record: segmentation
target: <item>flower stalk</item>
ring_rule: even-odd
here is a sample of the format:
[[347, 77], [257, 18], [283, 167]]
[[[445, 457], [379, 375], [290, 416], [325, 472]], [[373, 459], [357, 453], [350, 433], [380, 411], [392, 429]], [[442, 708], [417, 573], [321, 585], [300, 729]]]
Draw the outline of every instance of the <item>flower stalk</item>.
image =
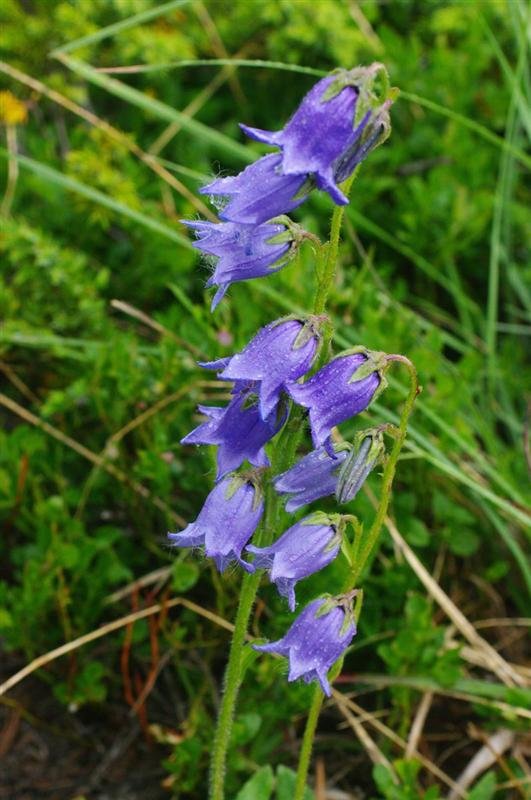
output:
[[[186, 445], [217, 445], [216, 482], [195, 522], [169, 537], [176, 547], [202, 547], [221, 572], [234, 562], [245, 571], [226, 670], [211, 759], [210, 800], [224, 800], [225, 771], [242, 672], [243, 652], [250, 617], [264, 569], [292, 612], [296, 607], [295, 584], [331, 563], [342, 551], [352, 570], [344, 593], [323, 595], [310, 601], [278, 640], [252, 646], [258, 651], [284, 656], [289, 662], [288, 681], [317, 682], [303, 739], [296, 782], [295, 800], [303, 797], [323, 693], [331, 696], [331, 682], [339, 673], [345, 652], [356, 633], [363, 592], [355, 587], [377, 542], [390, 500], [392, 482], [418, 385], [413, 365], [403, 356], [388, 356], [360, 345], [331, 357], [333, 326], [324, 313], [336, 274], [344, 209], [361, 161], [390, 134], [389, 108], [395, 97], [382, 64], [335, 71], [314, 85], [281, 131], [268, 131], [241, 125], [248, 137], [277, 148], [234, 176], [218, 178], [199, 191], [210, 196], [220, 215], [218, 222], [184, 221], [196, 234], [196, 248], [217, 261], [207, 286], [217, 286], [211, 309], [215, 310], [232, 283], [264, 277], [288, 265], [303, 240], [310, 237], [316, 258], [316, 288], [312, 314], [292, 315], [273, 321], [259, 331], [241, 352], [200, 365], [216, 371], [220, 380], [233, 382], [230, 402], [224, 407], [198, 407], [206, 420], [181, 440]], [[392, 361], [402, 361], [410, 368], [411, 386], [384, 472], [380, 505], [367, 536], [354, 515], [313, 511], [282, 532], [277, 530], [282, 494], [287, 513], [332, 494], [339, 505], [351, 502], [385, 452], [383, 432], [391, 433], [389, 425], [357, 432], [354, 442], [333, 443], [335, 427], [365, 411], [387, 386], [385, 374]], [[314, 190], [325, 191], [336, 205], [332, 215], [329, 241], [323, 245], [285, 215], [303, 204]], [[297, 452], [309, 425], [314, 449], [297, 461]], [[345, 534], [348, 524], [354, 529], [354, 545]]]

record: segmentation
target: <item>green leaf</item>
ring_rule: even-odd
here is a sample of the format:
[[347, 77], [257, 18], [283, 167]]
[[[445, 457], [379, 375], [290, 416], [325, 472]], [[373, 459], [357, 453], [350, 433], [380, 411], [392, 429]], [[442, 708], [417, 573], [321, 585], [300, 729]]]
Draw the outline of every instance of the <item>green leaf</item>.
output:
[[235, 800], [268, 800], [272, 794], [274, 786], [274, 777], [272, 767], [268, 765], [258, 770], [246, 783], [238, 793]]
[[386, 798], [390, 797], [392, 792], [396, 791], [396, 785], [394, 781], [392, 773], [388, 767], [378, 763], [373, 769], [372, 774], [373, 779], [376, 784], [378, 789]]
[[139, 25], [166, 13], [179, 7], [187, 4], [191, 0], [170, 0], [170, 2], [151, 8], [118, 22], [99, 29], [91, 34], [70, 42], [56, 49], [50, 54], [52, 57], [60, 53], [65, 53], [103, 40], [109, 37], [135, 26]]
[[409, 544], [415, 547], [426, 547], [430, 542], [430, 534], [426, 526], [423, 521], [417, 518], [408, 519], [407, 527], [404, 527], [404, 535]]
[[[276, 781], [276, 800], [292, 800], [294, 793], [296, 782], [296, 772], [282, 765], [277, 766]], [[303, 800], [315, 800], [315, 796], [312, 790], [306, 786], [303, 797]]]
[[480, 539], [477, 533], [470, 529], [464, 528], [457, 528], [446, 535], [451, 552], [459, 556], [466, 557], [471, 555], [477, 551], [480, 545]]
[[[189, 239], [161, 222], [129, 207], [115, 200], [111, 197], [83, 183], [31, 158], [17, 154], [16, 159], [20, 165], [47, 181], [63, 188], [81, 195], [130, 219], [178, 243], [188, 249], [192, 249], [192, 245]], [[0, 148], [0, 157], [9, 158], [9, 154], [4, 148]]]
[[496, 779], [494, 771], [490, 771], [484, 775], [473, 788], [468, 795], [468, 800], [490, 800], [494, 797], [496, 790]]
[[177, 593], [184, 593], [194, 586], [198, 579], [199, 575], [199, 569], [198, 565], [192, 562], [176, 561], [173, 566], [172, 571], [172, 586]]

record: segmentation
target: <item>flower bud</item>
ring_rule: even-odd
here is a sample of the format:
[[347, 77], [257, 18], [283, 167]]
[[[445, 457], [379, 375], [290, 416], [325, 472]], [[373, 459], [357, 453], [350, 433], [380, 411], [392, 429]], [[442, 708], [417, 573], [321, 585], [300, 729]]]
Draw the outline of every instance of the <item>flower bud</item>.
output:
[[275, 478], [273, 482], [276, 490], [279, 494], [286, 494], [290, 495], [285, 507], [286, 511], [291, 513], [303, 506], [323, 497], [335, 494], [338, 479], [338, 475], [342, 465], [349, 455], [350, 445], [343, 443], [339, 445], [333, 445], [334, 456], [330, 455], [324, 446], [307, 454], [288, 470]]
[[348, 502], [354, 498], [377, 463], [381, 461], [385, 448], [382, 429], [370, 429], [359, 434], [353, 447], [339, 470], [335, 492], [336, 497], [339, 503], [343, 504]]

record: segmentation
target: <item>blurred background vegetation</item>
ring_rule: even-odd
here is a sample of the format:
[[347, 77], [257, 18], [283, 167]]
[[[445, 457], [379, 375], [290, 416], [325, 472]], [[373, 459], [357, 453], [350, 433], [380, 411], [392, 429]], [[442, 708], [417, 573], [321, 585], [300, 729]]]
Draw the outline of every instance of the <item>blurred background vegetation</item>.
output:
[[[349, 207], [337, 284], [331, 299], [338, 350], [362, 342], [371, 348], [406, 353], [417, 365], [423, 386], [397, 476], [390, 524], [368, 580], [359, 636], [346, 660], [338, 698], [325, 707], [315, 748], [315, 798], [407, 800], [444, 797], [457, 789], [474, 800], [526, 797], [530, 696], [524, 649], [531, 571], [525, 550], [530, 528], [528, 410], [524, 389], [531, 302], [523, 176], [531, 161], [524, 151], [531, 126], [526, 41], [530, 7], [521, 0], [482, 2], [311, 0], [214, 0], [162, 3], [146, 0], [4, 0], [0, 10], [3, 45], [1, 64], [0, 457], [0, 674], [3, 681], [36, 657], [125, 615], [161, 603], [156, 612], [68, 652], [0, 697], [0, 796], [12, 798], [202, 799], [220, 683], [239, 584], [237, 571], [220, 576], [202, 558], [168, 551], [164, 534], [195, 518], [213, 479], [213, 454], [178, 445], [195, 422], [195, 405], [223, 398], [194, 362], [233, 353], [265, 322], [311, 303], [313, 265], [309, 250], [271, 279], [235, 286], [213, 316], [204, 287], [206, 276], [179, 220], [210, 214], [196, 190], [213, 173], [237, 171], [265, 150], [243, 138], [237, 121], [276, 130], [316, 79], [298, 68], [325, 70], [382, 60], [402, 93], [392, 110], [392, 138], [363, 165]], [[305, 685], [286, 685], [281, 664], [249, 653], [233, 744], [227, 797], [245, 800], [289, 799], [310, 691]], [[252, 634], [277, 638], [291, 618], [273, 590], [263, 586]], [[304, 226], [326, 237], [331, 202], [318, 195], [294, 214]], [[369, 416], [342, 431], [347, 435], [371, 419], [393, 419], [404, 392], [397, 380]], [[327, 589], [343, 568], [340, 561], [301, 585], [301, 601]], [[368, 522], [378, 475], [351, 509]], [[230, 66], [234, 58], [282, 62], [274, 66]], [[503, 755], [494, 757], [488, 744], [504, 735]], [[482, 758], [467, 786], [461, 773]]]

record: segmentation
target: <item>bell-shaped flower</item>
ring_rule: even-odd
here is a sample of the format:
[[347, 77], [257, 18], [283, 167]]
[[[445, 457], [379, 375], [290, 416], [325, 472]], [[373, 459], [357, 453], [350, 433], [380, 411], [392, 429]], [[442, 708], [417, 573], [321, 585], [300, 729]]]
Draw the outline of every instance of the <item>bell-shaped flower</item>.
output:
[[222, 220], [252, 225], [257, 225], [289, 212], [304, 202], [313, 185], [306, 174], [288, 175], [281, 170], [282, 155], [278, 154], [270, 154], [254, 162], [237, 175], [217, 179], [199, 190], [203, 194], [228, 199], [220, 204], [219, 216]]
[[349, 454], [350, 445], [345, 444], [333, 445], [334, 457], [330, 456], [325, 447], [321, 447], [307, 454], [287, 471], [275, 477], [273, 482], [276, 490], [279, 494], [290, 494], [285, 507], [286, 511], [291, 513], [303, 506], [323, 497], [333, 495], [336, 490], [340, 468]]
[[262, 493], [257, 478], [253, 476], [229, 475], [216, 485], [207, 498], [196, 520], [179, 533], [170, 533], [169, 538], [172, 544], [179, 547], [204, 547], [206, 556], [213, 558], [219, 571], [223, 572], [231, 561], [237, 561], [246, 571], [251, 571], [249, 566], [241, 557], [242, 550], [253, 534], [259, 523], [262, 516], [264, 505]]
[[349, 201], [337, 186], [348, 177], [370, 150], [386, 138], [382, 131], [383, 123], [381, 118], [383, 105], [387, 109], [392, 99], [386, 100], [387, 105], [381, 103], [375, 92], [375, 82], [383, 78], [385, 95], [392, 94], [388, 92], [387, 74], [382, 64], [374, 64], [368, 67], [336, 71], [316, 83], [304, 98], [291, 118], [282, 130], [275, 132], [241, 126], [245, 133], [255, 140], [282, 148], [282, 172], [289, 176], [311, 174], [317, 187], [326, 191], [337, 204], [345, 204]]
[[212, 274], [206, 283], [207, 287], [219, 286], [212, 302], [212, 311], [217, 306], [232, 283], [270, 275], [276, 272], [284, 266], [291, 256], [294, 234], [282, 223], [271, 222], [259, 225], [251, 225], [231, 222], [215, 223], [204, 221], [190, 221], [183, 220], [184, 224], [193, 229], [197, 238], [194, 247], [209, 256], [213, 256], [218, 259]]
[[260, 330], [243, 350], [233, 356], [225, 364], [225, 360], [201, 364], [207, 368], [214, 368], [220, 363], [224, 363], [224, 367], [219, 374], [220, 379], [240, 381], [256, 381], [260, 413], [263, 419], [267, 418], [278, 404], [281, 392], [289, 381], [294, 381], [303, 376], [311, 367], [318, 350], [319, 338], [319, 328], [326, 319], [322, 317], [311, 316], [307, 318], [284, 318], [271, 323]]
[[246, 460], [256, 467], [268, 466], [269, 462], [265, 450], [265, 445], [280, 429], [285, 421], [285, 412], [274, 410], [265, 420], [260, 416], [255, 384], [238, 387], [232, 399], [226, 407], [214, 407], [198, 406], [199, 411], [209, 418], [180, 441], [184, 444], [218, 445], [217, 462], [217, 479], [236, 469]]
[[254, 649], [261, 652], [276, 653], [289, 659], [289, 667], [288, 682], [301, 678], [307, 683], [318, 680], [323, 691], [327, 696], [331, 696], [331, 688], [327, 676], [329, 669], [342, 655], [356, 633], [356, 625], [350, 596], [332, 598], [320, 598], [309, 603], [299, 615], [283, 637], [277, 641], [262, 645], [253, 645]]
[[280, 536], [271, 546], [261, 548], [250, 545], [245, 550], [255, 555], [253, 568], [264, 568], [270, 570], [270, 580], [275, 583], [280, 595], [287, 598], [289, 607], [292, 612], [295, 608], [295, 586], [298, 581], [313, 574], [328, 565], [338, 555], [344, 528], [344, 524], [340, 514], [326, 515], [321, 512], [316, 512], [297, 522]]
[[334, 455], [329, 442], [330, 433], [333, 427], [365, 410], [373, 399], [376, 393], [385, 386], [383, 371], [387, 363], [385, 354], [372, 352], [361, 348], [355, 348], [335, 357], [304, 384], [293, 383], [288, 385], [287, 390], [295, 402], [309, 410], [312, 435], [314, 446], [318, 448], [325, 443], [330, 454]]

